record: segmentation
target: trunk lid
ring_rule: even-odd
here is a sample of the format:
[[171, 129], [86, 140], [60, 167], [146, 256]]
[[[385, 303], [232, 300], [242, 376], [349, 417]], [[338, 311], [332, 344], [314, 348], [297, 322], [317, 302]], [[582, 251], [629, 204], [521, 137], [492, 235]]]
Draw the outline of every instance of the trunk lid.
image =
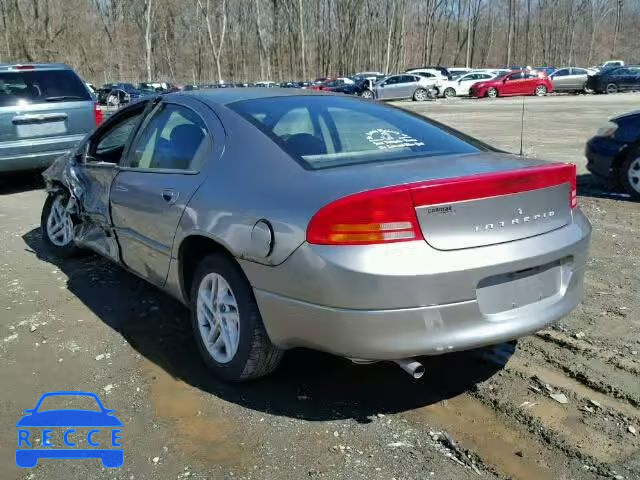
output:
[[512, 241], [539, 235], [562, 227], [571, 222], [571, 215], [569, 202], [571, 186], [567, 183], [518, 193], [417, 207], [416, 211], [421, 230], [426, 241], [433, 247], [440, 250], [451, 250], [476, 247]]
[[429, 182], [411, 188], [411, 193], [421, 231], [425, 239], [432, 247], [442, 250], [452, 250], [477, 247], [513, 241], [538, 235], [563, 227], [571, 221], [571, 209], [575, 204], [575, 166], [570, 164], [549, 164], [518, 169]]
[[[422, 236], [431, 247], [441, 250], [452, 250], [477, 247], [513, 241], [542, 234], [562, 227], [571, 222], [571, 203], [575, 201], [575, 165], [552, 163], [509, 154], [482, 152], [470, 154], [430, 157], [368, 165], [365, 170], [361, 166], [343, 167], [317, 173], [329, 178], [331, 196], [342, 197], [359, 192], [401, 190], [409, 190]], [[345, 175], [347, 169], [352, 169], [352, 175]], [[355, 183], [359, 187], [354, 193]]]

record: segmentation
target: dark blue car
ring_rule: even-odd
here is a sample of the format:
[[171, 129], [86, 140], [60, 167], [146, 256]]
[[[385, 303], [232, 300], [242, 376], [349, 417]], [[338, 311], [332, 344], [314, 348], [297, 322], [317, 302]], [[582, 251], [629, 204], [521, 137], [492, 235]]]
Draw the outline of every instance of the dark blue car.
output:
[[585, 154], [588, 160], [587, 169], [593, 174], [605, 180], [610, 188], [616, 191], [623, 191], [627, 193], [635, 200], [640, 201], [640, 110], [627, 113], [613, 118], [598, 131], [596, 135], [587, 142]]
[[[19, 435], [18, 448], [15, 454], [16, 465], [22, 468], [30, 468], [35, 466], [40, 458], [77, 459], [99, 458], [105, 468], [117, 468], [123, 465], [124, 459], [123, 450], [118, 442], [120, 430], [122, 423], [114, 414], [114, 410], [105, 408], [96, 394], [88, 392], [76, 391], [58, 391], [43, 394], [33, 409], [25, 409], [25, 415], [15, 424], [19, 429]], [[30, 428], [57, 427], [66, 428], [64, 439], [64, 444], [69, 447], [75, 447], [76, 443], [69, 440], [68, 432], [76, 434], [74, 427], [93, 427], [86, 436], [88, 444], [96, 448], [57, 448], [45, 445], [45, 434], [46, 430], [42, 430], [42, 448], [36, 448], [34, 439], [30, 440]], [[55, 396], [88, 397], [95, 399], [100, 411], [79, 409], [59, 409], [39, 411], [41, 405], [46, 398]], [[103, 446], [92, 440], [92, 432], [99, 433], [99, 428], [111, 429], [111, 448], [98, 448]]]

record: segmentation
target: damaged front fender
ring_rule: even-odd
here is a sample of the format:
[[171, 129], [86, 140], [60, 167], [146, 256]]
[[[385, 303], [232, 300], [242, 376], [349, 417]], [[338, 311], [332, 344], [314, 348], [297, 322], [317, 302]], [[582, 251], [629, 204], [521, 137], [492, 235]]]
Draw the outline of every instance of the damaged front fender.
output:
[[101, 162], [81, 163], [77, 160], [74, 152], [59, 157], [43, 174], [47, 192], [52, 195], [63, 190], [69, 193], [70, 198], [67, 207], [74, 221], [74, 243], [83, 248], [88, 248], [117, 262], [120, 260], [119, 248], [112, 225], [109, 206], [111, 185], [118, 172], [118, 165]]

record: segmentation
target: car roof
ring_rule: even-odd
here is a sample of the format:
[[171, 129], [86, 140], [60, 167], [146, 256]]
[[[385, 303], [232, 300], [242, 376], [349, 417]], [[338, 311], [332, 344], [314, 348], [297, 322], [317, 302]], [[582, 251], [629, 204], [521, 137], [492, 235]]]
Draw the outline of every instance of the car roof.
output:
[[70, 66], [62, 63], [0, 63], [0, 71], [19, 71], [24, 70], [28, 71], [37, 70], [72, 70]]
[[276, 97], [304, 96], [317, 95], [331, 95], [329, 94], [308, 90], [284, 88], [261, 88], [238, 88], [210, 89], [185, 91], [168, 94], [165, 96], [168, 98], [181, 95], [196, 97], [202, 101], [207, 103], [225, 105], [240, 101]]

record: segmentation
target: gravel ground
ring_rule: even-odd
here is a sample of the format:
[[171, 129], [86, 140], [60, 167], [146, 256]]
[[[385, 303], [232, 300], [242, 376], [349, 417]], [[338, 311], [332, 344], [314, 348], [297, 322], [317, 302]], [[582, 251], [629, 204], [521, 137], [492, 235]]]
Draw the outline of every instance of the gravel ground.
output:
[[[391, 364], [360, 366], [328, 355], [301, 350], [288, 353], [281, 368], [272, 376], [248, 385], [225, 386], [209, 376], [195, 354], [183, 307], [135, 277], [93, 255], [63, 262], [46, 253], [38, 228], [44, 193], [33, 175], [7, 179], [0, 188], [0, 289], [0, 479], [188, 479], [431, 479], [640, 479], [640, 300], [638, 296], [640, 205], [606, 193], [588, 175], [581, 178], [579, 204], [595, 227], [584, 302], [555, 327], [518, 341], [489, 349], [424, 359], [427, 375], [417, 382]], [[41, 460], [36, 468], [22, 471], [13, 465], [17, 434], [15, 424], [25, 408], [32, 408], [42, 392], [61, 389], [95, 391], [123, 422], [124, 467], [116, 470], [105, 470], [98, 461]], [[609, 96], [526, 98], [524, 148], [527, 153], [584, 165], [583, 142], [609, 117], [638, 104], [639, 94]], [[400, 102], [401, 106], [424, 113], [512, 152], [519, 149], [521, 99], [475, 101], [459, 99], [424, 103]]]

